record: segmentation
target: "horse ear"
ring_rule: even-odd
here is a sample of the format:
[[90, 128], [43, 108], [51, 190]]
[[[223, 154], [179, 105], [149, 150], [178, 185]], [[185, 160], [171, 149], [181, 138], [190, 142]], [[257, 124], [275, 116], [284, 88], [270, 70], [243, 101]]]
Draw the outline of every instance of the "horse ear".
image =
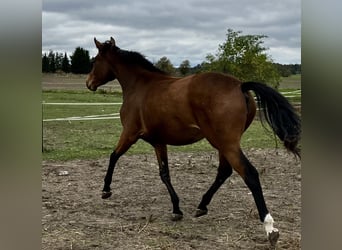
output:
[[100, 50], [101, 50], [103, 46], [101, 42], [100, 44], [100, 42], [95, 39], [97, 38], [94, 38], [94, 40], [96, 47]]
[[110, 37], [110, 41], [113, 47], [114, 46], [115, 47], [116, 46], [115, 41], [113, 37]]

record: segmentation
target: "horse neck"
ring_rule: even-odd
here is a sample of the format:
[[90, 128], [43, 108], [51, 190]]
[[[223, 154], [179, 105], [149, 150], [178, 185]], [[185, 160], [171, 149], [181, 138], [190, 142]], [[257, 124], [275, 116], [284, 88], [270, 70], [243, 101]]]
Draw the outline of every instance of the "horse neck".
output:
[[116, 68], [115, 73], [118, 80], [121, 86], [123, 93], [124, 96], [128, 95], [140, 88], [142, 88], [151, 82], [161, 80], [169, 77], [155, 72], [150, 72], [138, 66], [133, 66], [133, 65], [128, 67], [124, 65], [121, 65]]
[[122, 68], [118, 68], [115, 73], [118, 80], [124, 93], [130, 91], [134, 86], [137, 80], [137, 75], [135, 74], [130, 74], [127, 68], [123, 67]]

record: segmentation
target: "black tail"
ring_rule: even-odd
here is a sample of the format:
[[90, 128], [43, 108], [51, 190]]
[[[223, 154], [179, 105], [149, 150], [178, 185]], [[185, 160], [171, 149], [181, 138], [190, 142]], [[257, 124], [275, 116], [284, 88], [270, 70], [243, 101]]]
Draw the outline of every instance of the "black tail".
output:
[[301, 123], [300, 119], [298, 115], [295, 111], [293, 107], [285, 97], [270, 87], [266, 85], [261, 83], [251, 82], [244, 82], [241, 86], [242, 91], [245, 92], [252, 90], [255, 94], [257, 98], [258, 106], [261, 112], [263, 112], [265, 119], [279, 139], [284, 142], [284, 146], [290, 151], [296, 155], [300, 157], [300, 150], [298, 147], [298, 143], [300, 139], [301, 127]]

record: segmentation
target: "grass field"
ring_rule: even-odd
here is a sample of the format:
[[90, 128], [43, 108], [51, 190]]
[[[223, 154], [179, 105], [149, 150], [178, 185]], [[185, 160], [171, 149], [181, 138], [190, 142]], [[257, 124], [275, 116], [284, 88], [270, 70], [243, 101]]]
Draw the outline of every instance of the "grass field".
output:
[[[77, 76], [75, 78], [59, 77], [48, 75], [43, 78], [42, 106], [43, 114], [43, 160], [49, 160], [62, 161], [74, 159], [93, 159], [109, 155], [112, 151], [118, 140], [121, 130], [121, 124], [119, 119], [87, 120], [74, 120], [52, 121], [49, 119], [76, 117], [92, 116], [94, 115], [101, 116], [118, 113], [121, 105], [105, 105], [105, 103], [120, 103], [122, 100], [120, 89], [116, 83], [112, 83], [111, 88], [103, 88], [94, 93], [86, 90], [83, 82], [84, 78]], [[280, 142], [275, 139], [274, 135], [270, 132], [265, 131], [260, 122], [255, 120], [242, 138], [242, 147], [246, 149], [251, 148], [274, 148], [277, 144], [282, 147]], [[300, 76], [292, 76], [282, 81], [281, 86], [281, 90], [289, 99], [292, 103], [300, 103]], [[205, 139], [199, 142], [191, 145], [179, 147], [169, 147], [170, 151], [192, 152], [214, 150]], [[129, 151], [128, 154], [152, 153], [153, 149], [150, 145], [142, 141], [138, 141]], [[104, 105], [52, 105], [49, 103], [104, 103]], [[70, 90], [68, 84], [73, 86]], [[49, 88], [43, 88], [49, 85], [50, 84]], [[58, 86], [56, 89], [51, 86]], [[64, 89], [59, 87], [64, 85]], [[80, 87], [76, 88], [77, 83]]]
[[301, 89], [301, 75], [299, 74], [295, 75], [292, 75], [288, 77], [282, 77], [280, 83], [279, 89], [283, 90], [286, 89], [293, 89], [291, 90], [297, 89]]

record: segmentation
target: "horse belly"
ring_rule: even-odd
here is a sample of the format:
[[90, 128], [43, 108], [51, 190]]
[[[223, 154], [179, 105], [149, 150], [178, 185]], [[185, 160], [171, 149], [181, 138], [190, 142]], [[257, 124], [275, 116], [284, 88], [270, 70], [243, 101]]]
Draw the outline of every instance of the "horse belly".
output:
[[151, 143], [165, 144], [178, 146], [191, 144], [203, 139], [203, 136], [200, 129], [197, 125], [193, 124], [185, 126], [175, 126], [172, 124], [164, 124], [166, 125], [154, 129], [147, 134], [143, 139]]
[[171, 130], [169, 135], [165, 138], [167, 142], [166, 144], [173, 145], [186, 145], [194, 143], [200, 140], [204, 137], [201, 132], [200, 128], [197, 125], [193, 124], [186, 127], [184, 127], [180, 128], [173, 131]]

